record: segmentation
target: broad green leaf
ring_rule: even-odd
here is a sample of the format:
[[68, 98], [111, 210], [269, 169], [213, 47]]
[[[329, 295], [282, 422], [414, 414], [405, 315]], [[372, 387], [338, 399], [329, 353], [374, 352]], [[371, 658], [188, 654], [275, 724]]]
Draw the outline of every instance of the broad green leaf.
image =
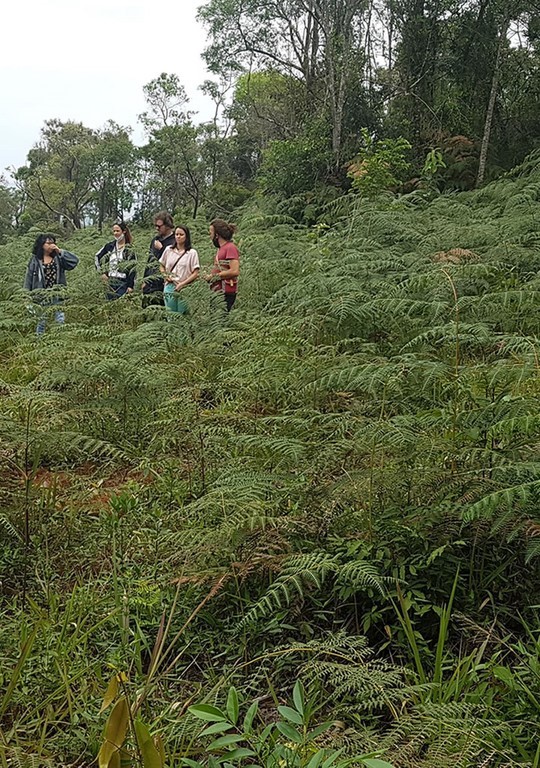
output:
[[116, 673], [111, 679], [109, 683], [103, 699], [102, 705], [100, 709], [100, 714], [109, 707], [116, 697], [118, 693], [118, 677]]
[[231, 686], [228, 694], [226, 707], [229, 718], [232, 723], [236, 724], [238, 719], [239, 709], [238, 695], [236, 690], [234, 686]]
[[301, 715], [294, 709], [290, 707], [286, 706], [278, 706], [278, 712], [284, 717], [288, 720], [296, 724], [301, 725], [303, 724], [303, 719]]
[[162, 761], [163, 765], [165, 765], [166, 758], [165, 753], [165, 751], [163, 741], [161, 734], [157, 734], [154, 740]]
[[339, 748], [341, 749], [336, 750], [329, 755], [324, 761], [321, 768], [329, 768], [340, 756], [344, 750], [344, 748]]
[[189, 768], [204, 768], [203, 764], [196, 761], [188, 758], [182, 757], [181, 760], [182, 764], [189, 766]]
[[223, 722], [218, 722], [207, 727], [201, 732], [200, 736], [208, 735], [212, 735], [218, 733], [223, 733], [228, 730], [234, 727], [231, 723]]
[[268, 723], [270, 724], [266, 725], [259, 737], [259, 743], [264, 744], [276, 726], [274, 723]]
[[280, 732], [288, 739], [293, 742], [297, 744], [303, 743], [303, 737], [297, 730], [287, 723], [283, 722], [277, 722], [276, 726]]
[[229, 734], [224, 736], [220, 737], [211, 743], [206, 749], [211, 750], [220, 749], [226, 746], [230, 746], [231, 744], [235, 744], [245, 740], [243, 735], [239, 734]]
[[502, 666], [495, 666], [492, 671], [494, 676], [499, 680], [504, 683], [510, 688], [513, 689], [515, 686], [514, 676], [509, 668]]
[[367, 768], [394, 768], [394, 766], [386, 761], [375, 758], [367, 758], [362, 761]]
[[311, 741], [332, 727], [332, 723], [328, 722], [325, 722], [314, 728], [308, 732], [307, 737], [307, 741]]
[[135, 720], [135, 730], [138, 744], [141, 755], [143, 768], [163, 768], [163, 762], [161, 756], [154, 743], [153, 739], [147, 726], [141, 720]]
[[140, 720], [135, 720], [135, 731], [138, 744], [140, 745], [146, 741], [151, 739], [150, 731], [146, 725]]
[[303, 688], [302, 683], [298, 680], [295, 685], [293, 691], [293, 700], [297, 711], [302, 715], [304, 714], [304, 692]]
[[243, 724], [243, 730], [247, 733], [251, 732], [253, 721], [258, 711], [258, 702], [254, 701], [250, 706], [245, 716]]
[[307, 764], [306, 768], [318, 768], [322, 761], [324, 757], [325, 753], [325, 749], [319, 749], [312, 757]]
[[105, 727], [104, 742], [101, 747], [98, 756], [98, 762], [99, 768], [109, 768], [110, 759], [123, 745], [129, 721], [129, 709], [125, 697], [121, 697], [116, 703], [110, 714]]
[[200, 705], [194, 705], [189, 707], [188, 710], [191, 714], [200, 719], [216, 722], [227, 720], [227, 716], [222, 711], [215, 707], [210, 705], [198, 704]]
[[144, 743], [140, 749], [141, 749], [142, 764], [143, 768], [163, 768], [164, 763], [163, 762], [160, 754], [153, 741], [151, 740]]

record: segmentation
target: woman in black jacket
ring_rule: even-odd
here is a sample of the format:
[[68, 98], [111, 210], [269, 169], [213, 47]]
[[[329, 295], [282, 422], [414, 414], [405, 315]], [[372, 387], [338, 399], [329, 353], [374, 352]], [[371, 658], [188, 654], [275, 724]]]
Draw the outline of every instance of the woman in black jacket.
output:
[[114, 240], [106, 244], [95, 256], [96, 269], [101, 273], [102, 279], [107, 288], [107, 299], [112, 300], [133, 292], [136, 277], [135, 260], [135, 255], [132, 245], [132, 236], [126, 223], [122, 221], [113, 225], [112, 230]]
[[[63, 289], [67, 285], [65, 272], [74, 269], [79, 261], [77, 256], [58, 247], [55, 236], [51, 234], [40, 234], [35, 241], [32, 252], [32, 256], [27, 267], [24, 283], [24, 288], [33, 292], [32, 299], [34, 303], [42, 306], [62, 304], [63, 299]], [[45, 312], [39, 311], [40, 318], [36, 330], [37, 334], [41, 335], [45, 329]], [[60, 324], [64, 323], [65, 317], [63, 310], [55, 309], [55, 321]]]

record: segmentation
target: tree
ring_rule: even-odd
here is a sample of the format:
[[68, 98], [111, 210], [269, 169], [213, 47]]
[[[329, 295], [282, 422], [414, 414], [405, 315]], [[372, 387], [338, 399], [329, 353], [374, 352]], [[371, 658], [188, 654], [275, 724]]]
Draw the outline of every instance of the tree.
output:
[[320, 0], [263, 0], [211, 0], [199, 10], [199, 16], [208, 28], [211, 42], [205, 53], [205, 57], [212, 71], [221, 72], [223, 65], [223, 50], [222, 29], [232, 30], [227, 39], [227, 67], [252, 71], [255, 67], [278, 72], [301, 83], [301, 97], [297, 102], [308, 121], [315, 114], [326, 113], [328, 132], [331, 138], [335, 167], [340, 164], [348, 85], [351, 77], [365, 57], [363, 41], [367, 31], [367, 22], [370, 5], [366, 0], [335, 0], [331, 3]]
[[511, 22], [520, 16], [525, 10], [522, 0], [495, 0], [490, 4], [493, 8], [490, 8], [498, 35], [495, 60], [491, 79], [490, 92], [485, 118], [476, 183], [477, 187], [481, 186], [484, 180], [488, 153], [496, 103], [498, 92], [504, 53], [509, 48], [508, 33]]
[[8, 184], [4, 177], [0, 175], [0, 243], [6, 240], [10, 235], [15, 234], [15, 228], [14, 226], [16, 218], [18, 203], [16, 190]]
[[35, 222], [53, 221], [60, 225], [73, 229], [81, 228], [93, 202], [97, 169], [97, 160], [95, 151], [99, 141], [98, 133], [80, 123], [70, 121], [48, 120], [41, 132], [41, 140], [28, 152], [27, 165], [16, 170], [15, 179], [27, 202], [25, 215], [31, 214]]
[[70, 229], [79, 229], [87, 223], [96, 223], [101, 227], [106, 218], [122, 217], [133, 203], [137, 173], [136, 152], [129, 135], [130, 129], [109, 121], [102, 130], [93, 130], [79, 123], [48, 120], [42, 130], [41, 139], [28, 153], [27, 164], [16, 171], [14, 177], [24, 201], [23, 223], [45, 225], [49, 223]]
[[123, 219], [124, 213], [132, 207], [134, 200], [138, 178], [137, 154], [130, 137], [131, 129], [127, 127], [122, 127], [110, 120], [98, 134], [99, 140], [95, 148], [96, 164], [96, 174], [95, 205], [97, 217], [97, 223], [100, 229], [106, 219], [118, 218]]
[[349, 167], [348, 174], [352, 180], [353, 188], [366, 197], [373, 197], [400, 184], [402, 180], [402, 175], [409, 169], [409, 163], [406, 159], [406, 155], [411, 148], [410, 143], [401, 137], [397, 139], [383, 139], [375, 142], [366, 129], [362, 131], [364, 147]]
[[139, 116], [150, 139], [143, 149], [143, 156], [148, 163], [149, 183], [153, 188], [157, 205], [174, 211], [188, 204], [192, 207], [193, 216], [196, 216], [204, 195], [207, 179], [207, 173], [201, 154], [201, 141], [202, 129], [192, 123], [190, 112], [183, 109], [188, 103], [187, 95], [177, 76], [163, 73], [159, 77], [149, 82], [143, 89], [150, 110]]
[[278, 140], [271, 142], [264, 152], [259, 177], [260, 186], [264, 192], [287, 198], [309, 192], [324, 182], [332, 161], [332, 154], [328, 143], [324, 137], [317, 138], [309, 135], [300, 135], [288, 140]]

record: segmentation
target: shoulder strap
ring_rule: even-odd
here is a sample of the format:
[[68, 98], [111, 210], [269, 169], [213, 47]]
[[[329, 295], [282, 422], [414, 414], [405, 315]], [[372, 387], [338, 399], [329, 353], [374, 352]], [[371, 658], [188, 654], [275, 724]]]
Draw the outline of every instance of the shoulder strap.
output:
[[173, 266], [170, 268], [169, 272], [173, 273], [172, 272], [179, 262], [181, 258], [188, 253], [188, 251], [184, 251], [178, 258], [175, 262]]

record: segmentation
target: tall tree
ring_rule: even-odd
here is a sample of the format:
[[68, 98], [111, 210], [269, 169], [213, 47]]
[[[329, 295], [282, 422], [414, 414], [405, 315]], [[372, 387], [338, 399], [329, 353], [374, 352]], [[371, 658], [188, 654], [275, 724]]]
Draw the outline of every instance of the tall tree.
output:
[[98, 134], [99, 140], [95, 148], [96, 162], [96, 173], [95, 206], [97, 217], [97, 223], [100, 229], [106, 219], [119, 218], [124, 218], [124, 214], [132, 207], [136, 194], [139, 170], [136, 150], [130, 138], [131, 128], [118, 125], [110, 120]]
[[[262, 0], [211, 0], [199, 10], [199, 16], [207, 26], [211, 42], [205, 53], [206, 60], [213, 71], [220, 72], [226, 58], [228, 67], [234, 67], [238, 70], [271, 69], [298, 80], [302, 85], [302, 98], [299, 102], [306, 116], [327, 112], [329, 130], [336, 166], [341, 158], [346, 101], [350, 77], [358, 70], [358, 61], [364, 61], [363, 40], [366, 36], [369, 0], [284, 0]], [[226, 39], [227, 56], [223, 57], [223, 29], [231, 30]]]
[[122, 216], [132, 205], [135, 189], [137, 169], [135, 148], [129, 136], [130, 129], [122, 127], [110, 121], [100, 130], [93, 130], [79, 123], [48, 120], [42, 130], [40, 141], [29, 151], [26, 164], [15, 172], [14, 177], [25, 202], [23, 218], [30, 225], [52, 223], [75, 230], [89, 223], [97, 223], [101, 227], [105, 219]]
[[193, 125], [190, 112], [186, 110], [188, 100], [185, 90], [176, 75], [163, 73], [159, 77], [146, 84], [143, 89], [149, 110], [140, 116], [148, 136], [148, 142], [142, 151], [150, 174], [149, 182], [154, 188], [154, 196], [159, 206], [167, 208], [173, 211], [189, 204], [195, 217], [203, 199], [207, 180], [207, 173], [201, 153], [201, 143], [202, 127]]
[[493, 18], [493, 25], [497, 31], [497, 38], [496, 53], [491, 80], [489, 98], [486, 110], [480, 153], [478, 173], [476, 183], [477, 187], [481, 186], [484, 180], [496, 103], [498, 94], [504, 55], [509, 47], [508, 34], [511, 23], [519, 18], [530, 6], [521, 0], [493, 0], [489, 5], [489, 10]]
[[18, 196], [16, 190], [10, 186], [4, 177], [0, 175], [0, 243], [9, 237], [9, 235], [15, 234], [15, 228], [18, 205]]

